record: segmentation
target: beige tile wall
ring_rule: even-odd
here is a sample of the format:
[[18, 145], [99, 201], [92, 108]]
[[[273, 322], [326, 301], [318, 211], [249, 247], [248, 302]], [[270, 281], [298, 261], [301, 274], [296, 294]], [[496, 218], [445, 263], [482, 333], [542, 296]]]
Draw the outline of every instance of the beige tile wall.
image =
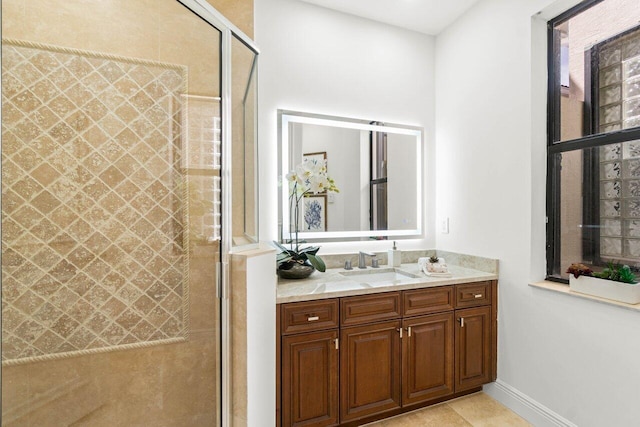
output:
[[15, 84], [2, 93], [3, 127], [2, 167], [5, 173], [2, 184], [3, 260], [2, 272], [3, 306], [3, 361], [107, 347], [184, 337], [187, 331], [184, 319], [187, 294], [184, 284], [187, 261], [183, 249], [184, 198], [182, 173], [181, 95], [185, 90], [186, 69], [105, 57], [81, 51], [73, 52], [15, 44], [4, 41], [2, 49], [2, 74]]
[[249, 37], [253, 38], [254, 26], [254, 4], [253, 0], [206, 0], [212, 5]]

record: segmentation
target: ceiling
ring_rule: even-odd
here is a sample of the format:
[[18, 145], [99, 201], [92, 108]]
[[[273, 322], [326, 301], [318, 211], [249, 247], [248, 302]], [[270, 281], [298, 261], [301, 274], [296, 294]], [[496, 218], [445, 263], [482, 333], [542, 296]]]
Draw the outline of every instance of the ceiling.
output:
[[452, 23], [480, 0], [300, 0], [308, 3], [377, 21], [431, 35], [436, 35]]

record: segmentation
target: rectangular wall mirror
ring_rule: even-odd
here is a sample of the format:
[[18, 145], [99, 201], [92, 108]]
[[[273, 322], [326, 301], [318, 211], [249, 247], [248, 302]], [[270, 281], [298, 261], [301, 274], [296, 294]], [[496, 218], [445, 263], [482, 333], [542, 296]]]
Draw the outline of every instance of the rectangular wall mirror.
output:
[[341, 191], [308, 195], [309, 200], [322, 210], [320, 223], [313, 226], [306, 223], [303, 214], [299, 220], [299, 238], [307, 241], [332, 240], [338, 241], [380, 239], [400, 237], [421, 236], [423, 228], [422, 207], [423, 129], [419, 127], [340, 117], [278, 110], [279, 133], [281, 190], [279, 216], [282, 242], [290, 240], [294, 231], [289, 204], [290, 189], [285, 176], [305, 160], [311, 158], [326, 160], [327, 172]]

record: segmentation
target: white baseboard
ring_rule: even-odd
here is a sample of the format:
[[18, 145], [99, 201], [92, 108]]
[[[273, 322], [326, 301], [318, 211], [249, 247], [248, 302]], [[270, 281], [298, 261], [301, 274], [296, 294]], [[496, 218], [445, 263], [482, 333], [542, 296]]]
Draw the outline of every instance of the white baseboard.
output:
[[577, 427], [577, 425], [568, 420], [511, 386], [498, 379], [496, 382], [484, 386], [483, 391], [487, 394], [524, 418], [536, 427]]

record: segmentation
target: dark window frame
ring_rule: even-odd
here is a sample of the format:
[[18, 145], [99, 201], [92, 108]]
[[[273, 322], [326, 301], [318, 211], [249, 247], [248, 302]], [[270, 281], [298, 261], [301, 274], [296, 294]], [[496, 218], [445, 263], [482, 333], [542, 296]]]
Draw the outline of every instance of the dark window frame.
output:
[[[586, 0], [548, 22], [547, 58], [548, 76], [547, 101], [547, 169], [546, 202], [547, 223], [546, 238], [546, 256], [547, 264], [546, 279], [565, 283], [569, 281], [554, 275], [554, 271], [560, 271], [560, 227], [561, 183], [560, 176], [561, 166], [557, 154], [572, 151], [602, 146], [636, 139], [640, 139], [640, 127], [620, 130], [607, 133], [592, 133], [594, 104], [597, 100], [592, 99], [592, 90], [585, 91], [584, 114], [584, 121], [583, 125], [586, 136], [561, 142], [560, 133], [560, 101], [562, 94], [562, 88], [560, 80], [560, 32], [554, 27], [605, 0]], [[583, 218], [587, 224], [596, 224], [596, 213], [592, 207], [594, 197], [598, 200], [599, 185], [595, 184], [598, 175], [592, 173], [585, 176], [584, 184], [590, 191], [583, 192], [593, 198], [583, 203]], [[585, 254], [595, 256], [598, 249], [595, 230], [589, 227], [583, 227], [583, 240], [591, 242], [584, 247]], [[592, 63], [588, 55], [585, 58], [585, 76], [590, 74]], [[598, 159], [585, 152], [585, 164], [592, 164]]]
[[[388, 230], [387, 203], [387, 183], [388, 179], [386, 173], [387, 134], [379, 131], [372, 131], [369, 133], [370, 155], [369, 167], [370, 195], [369, 199], [370, 203], [369, 210], [370, 230]], [[371, 122], [371, 124], [380, 125], [385, 125], [380, 122]]]

